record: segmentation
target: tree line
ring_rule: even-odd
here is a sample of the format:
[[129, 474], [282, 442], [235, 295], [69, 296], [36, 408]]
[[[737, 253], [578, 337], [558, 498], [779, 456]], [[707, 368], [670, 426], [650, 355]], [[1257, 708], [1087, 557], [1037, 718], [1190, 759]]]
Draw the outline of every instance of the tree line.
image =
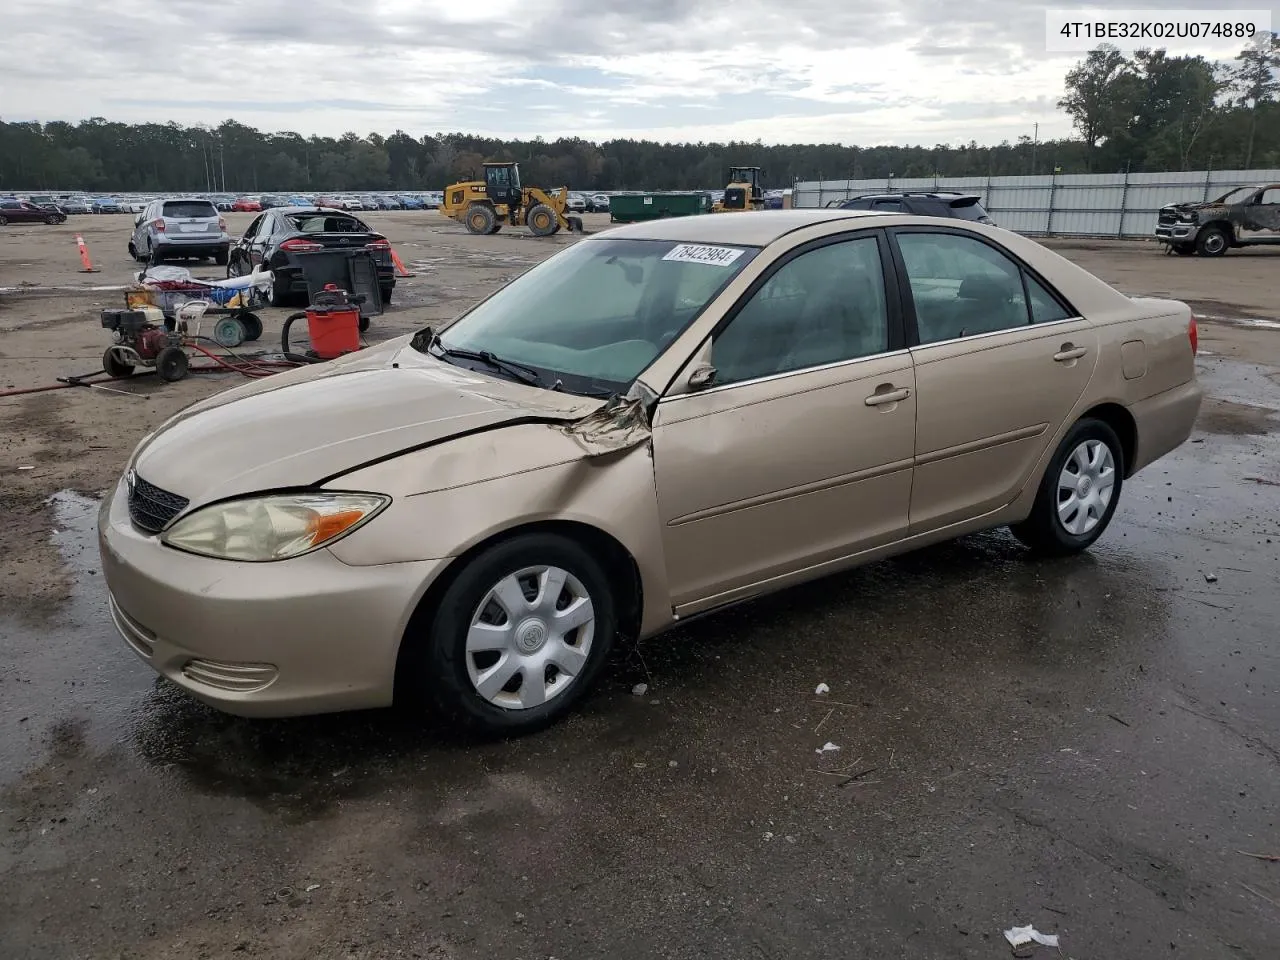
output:
[[320, 136], [261, 131], [229, 119], [216, 126], [183, 126], [177, 123], [124, 124], [97, 117], [77, 123], [0, 122], [0, 190], [34, 190], [242, 192], [441, 189], [448, 183], [477, 176], [483, 160], [518, 160], [526, 183], [583, 190], [702, 189], [724, 184], [730, 165], [759, 165], [766, 185], [783, 187], [798, 180], [1016, 175], [1064, 173], [1280, 167], [1280, 42], [1274, 34], [1244, 49], [1232, 62], [1214, 62], [1198, 56], [1170, 56], [1163, 50], [1140, 50], [1130, 57], [1105, 44], [1092, 51], [1066, 75], [1066, 92], [1058, 105], [1071, 119], [1078, 137], [1041, 141], [1028, 134], [990, 147], [977, 144], [862, 147], [838, 144], [666, 143], [621, 138], [597, 144], [580, 138], [504, 140], [459, 133]]

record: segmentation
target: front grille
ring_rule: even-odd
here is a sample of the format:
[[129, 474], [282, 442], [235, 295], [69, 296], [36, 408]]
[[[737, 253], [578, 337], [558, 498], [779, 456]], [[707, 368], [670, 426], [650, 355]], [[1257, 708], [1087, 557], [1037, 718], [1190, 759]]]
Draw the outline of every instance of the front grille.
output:
[[163, 490], [135, 475], [130, 489], [128, 502], [130, 517], [134, 525], [140, 529], [149, 533], [157, 533], [182, 510], [186, 507], [189, 501], [185, 498]]

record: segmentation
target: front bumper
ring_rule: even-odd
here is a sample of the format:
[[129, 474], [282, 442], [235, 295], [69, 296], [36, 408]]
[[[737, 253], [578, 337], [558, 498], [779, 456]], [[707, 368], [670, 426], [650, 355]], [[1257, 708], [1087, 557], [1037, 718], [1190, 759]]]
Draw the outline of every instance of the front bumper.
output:
[[123, 483], [107, 496], [99, 513], [99, 546], [113, 621], [129, 647], [152, 668], [202, 701], [234, 715], [258, 717], [289, 716], [390, 705], [393, 697], [396, 663], [402, 636], [417, 602], [448, 560], [352, 567], [324, 549], [290, 560], [261, 564], [214, 560], [172, 549], [131, 526]]
[[1193, 239], [1197, 231], [1197, 225], [1189, 223], [1177, 223], [1165, 225], [1157, 225], [1155, 232], [1156, 239], [1168, 242], [1181, 242]]

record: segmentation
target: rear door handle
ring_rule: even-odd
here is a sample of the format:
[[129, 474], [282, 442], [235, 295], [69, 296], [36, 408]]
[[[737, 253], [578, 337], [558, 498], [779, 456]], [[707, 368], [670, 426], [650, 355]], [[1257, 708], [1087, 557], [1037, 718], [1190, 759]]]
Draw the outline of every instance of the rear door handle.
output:
[[1059, 362], [1065, 362], [1078, 359], [1084, 356], [1087, 352], [1087, 348], [1083, 347], [1074, 347], [1069, 343], [1062, 345], [1061, 350], [1053, 356], [1054, 361]]
[[865, 397], [864, 404], [871, 407], [904, 401], [910, 396], [910, 390], [906, 388], [890, 389], [884, 390], [879, 389], [870, 396]]

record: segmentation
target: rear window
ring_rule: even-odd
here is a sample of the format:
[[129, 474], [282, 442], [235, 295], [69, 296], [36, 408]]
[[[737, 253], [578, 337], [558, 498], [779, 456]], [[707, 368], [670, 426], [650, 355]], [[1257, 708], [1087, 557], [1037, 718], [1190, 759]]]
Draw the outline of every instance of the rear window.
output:
[[952, 200], [950, 204], [954, 217], [976, 221], [989, 216], [977, 198], [966, 197]]
[[330, 214], [317, 214], [297, 213], [288, 215], [286, 219], [301, 233], [359, 233], [368, 232], [367, 225], [353, 217]]
[[212, 203], [205, 201], [166, 201], [163, 205], [162, 216], [174, 218], [210, 218], [215, 220], [218, 216], [218, 212]]

